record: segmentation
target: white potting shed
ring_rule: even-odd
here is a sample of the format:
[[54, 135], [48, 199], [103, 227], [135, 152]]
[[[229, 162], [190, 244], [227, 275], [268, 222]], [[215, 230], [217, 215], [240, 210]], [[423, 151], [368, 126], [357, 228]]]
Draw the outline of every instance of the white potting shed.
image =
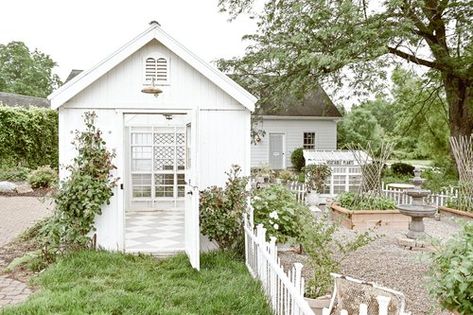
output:
[[[193, 266], [199, 268], [200, 239], [199, 218], [199, 191], [211, 185], [223, 186], [226, 180], [225, 172], [234, 164], [240, 165], [245, 175], [249, 175], [250, 165], [250, 117], [257, 99], [214, 67], [205, 62], [168, 35], [157, 22], [151, 22], [149, 28], [92, 68], [79, 74], [49, 96], [51, 107], [59, 110], [59, 157], [61, 165], [67, 165], [77, 153], [71, 144], [74, 130], [84, 130], [82, 115], [89, 110], [97, 113], [97, 126], [101, 131], [109, 149], [117, 152], [113, 163], [118, 167], [113, 175], [120, 179], [109, 205], [103, 207], [103, 214], [96, 219], [96, 235], [98, 245], [109, 250], [123, 250], [129, 252], [148, 252], [160, 255], [183, 251], [187, 253]], [[64, 179], [67, 175], [62, 167], [59, 176]]]
[[333, 197], [343, 192], [356, 192], [361, 184], [362, 177], [361, 166], [358, 162], [359, 161], [371, 162], [371, 158], [363, 151], [337, 150], [304, 150], [303, 153], [306, 165], [315, 164], [327, 164], [331, 169], [331, 176], [326, 180], [324, 190], [322, 194], [323, 197]]

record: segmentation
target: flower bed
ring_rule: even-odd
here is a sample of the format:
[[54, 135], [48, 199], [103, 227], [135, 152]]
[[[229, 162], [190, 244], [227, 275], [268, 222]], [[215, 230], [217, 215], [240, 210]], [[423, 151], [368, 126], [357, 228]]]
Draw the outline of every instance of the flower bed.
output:
[[382, 230], [407, 230], [410, 220], [408, 216], [403, 215], [397, 210], [352, 210], [344, 208], [337, 203], [333, 203], [329, 205], [332, 210], [332, 218], [336, 221], [340, 221], [341, 225], [349, 229], [356, 230], [365, 230], [371, 228], [376, 228]]
[[438, 209], [439, 213], [444, 214], [448, 214], [458, 216], [463, 218], [472, 219], [473, 219], [473, 212], [464, 211], [456, 209], [443, 206], [440, 206]]

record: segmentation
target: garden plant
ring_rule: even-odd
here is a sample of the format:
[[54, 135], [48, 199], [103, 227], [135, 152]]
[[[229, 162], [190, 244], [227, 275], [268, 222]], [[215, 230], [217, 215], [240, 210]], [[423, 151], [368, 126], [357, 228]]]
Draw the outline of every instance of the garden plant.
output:
[[248, 183], [248, 178], [241, 175], [241, 167], [237, 165], [233, 165], [230, 171], [226, 173], [228, 177], [225, 187], [223, 188], [215, 186], [210, 187], [200, 192], [200, 222], [202, 234], [207, 235], [210, 240], [215, 240], [222, 250], [236, 250], [241, 256], [244, 252], [243, 215], [246, 212], [248, 192], [245, 190]]

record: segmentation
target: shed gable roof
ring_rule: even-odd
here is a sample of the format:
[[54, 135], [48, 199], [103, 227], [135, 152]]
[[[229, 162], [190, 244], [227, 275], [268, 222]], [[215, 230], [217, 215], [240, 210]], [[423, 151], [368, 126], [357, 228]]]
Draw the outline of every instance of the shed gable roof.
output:
[[253, 111], [257, 99], [251, 94], [227, 76], [214, 67], [197, 56], [161, 29], [157, 22], [152, 22], [150, 27], [145, 31], [123, 46], [111, 55], [87, 71], [83, 71], [68, 81], [61, 87], [48, 96], [52, 108], [57, 109], [123, 61], [151, 41], [155, 39], [165, 46], [221, 89], [227, 93], [250, 111]]

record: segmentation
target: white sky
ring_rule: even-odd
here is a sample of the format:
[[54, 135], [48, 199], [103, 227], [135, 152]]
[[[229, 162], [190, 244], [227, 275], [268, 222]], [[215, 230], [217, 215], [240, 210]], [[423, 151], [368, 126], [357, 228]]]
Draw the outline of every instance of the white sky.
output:
[[230, 23], [226, 14], [218, 12], [217, 0], [94, 0], [69, 1], [61, 0], [13, 0], [7, 1], [3, 0], [0, 9], [0, 43], [5, 44], [11, 41], [24, 41], [31, 50], [36, 48], [52, 57], [58, 64], [56, 71], [64, 81], [71, 69], [88, 69], [147, 28], [150, 20], [157, 20], [165, 31], [206, 61], [242, 55], [246, 46], [241, 37], [256, 30], [255, 22], [243, 16]]

